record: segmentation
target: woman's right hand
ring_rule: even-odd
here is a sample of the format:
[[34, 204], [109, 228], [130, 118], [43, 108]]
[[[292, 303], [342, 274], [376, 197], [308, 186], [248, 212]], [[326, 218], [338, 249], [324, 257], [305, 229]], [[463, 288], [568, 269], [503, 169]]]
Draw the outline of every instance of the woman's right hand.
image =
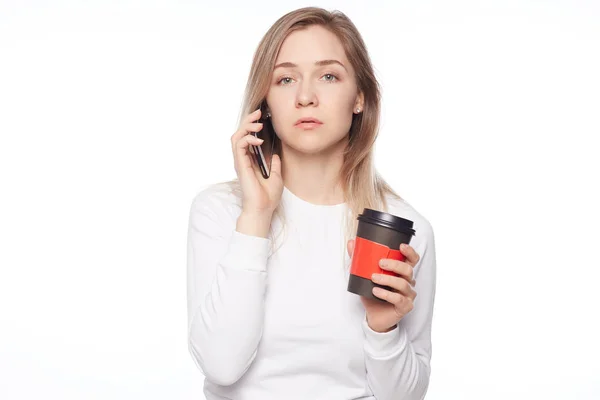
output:
[[254, 136], [251, 132], [259, 132], [262, 128], [262, 123], [255, 122], [261, 117], [261, 110], [259, 109], [245, 117], [237, 131], [232, 135], [231, 140], [235, 169], [240, 182], [243, 193], [243, 211], [249, 213], [265, 214], [272, 213], [280, 202], [283, 189], [283, 182], [281, 174], [281, 161], [278, 155], [273, 155], [269, 179], [264, 179], [255, 160], [253, 160], [249, 145], [258, 146], [263, 142]]

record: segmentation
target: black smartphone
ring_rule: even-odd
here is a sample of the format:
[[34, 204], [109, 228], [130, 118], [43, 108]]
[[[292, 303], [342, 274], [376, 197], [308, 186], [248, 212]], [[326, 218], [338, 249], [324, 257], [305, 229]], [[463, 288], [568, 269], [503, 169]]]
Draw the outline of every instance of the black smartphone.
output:
[[258, 132], [253, 132], [254, 136], [265, 141], [260, 146], [250, 145], [249, 147], [253, 155], [255, 161], [259, 167], [262, 175], [265, 179], [269, 178], [270, 174], [272, 157], [273, 153], [273, 148], [275, 140], [275, 134], [271, 120], [267, 115], [265, 102], [261, 103], [261, 116], [258, 121], [259, 122], [263, 123], [263, 129]]

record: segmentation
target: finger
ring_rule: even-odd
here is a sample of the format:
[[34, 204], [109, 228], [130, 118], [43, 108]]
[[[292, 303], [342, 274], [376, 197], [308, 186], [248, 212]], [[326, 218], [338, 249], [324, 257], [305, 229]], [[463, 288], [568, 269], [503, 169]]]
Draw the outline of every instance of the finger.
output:
[[355, 242], [354, 239], [352, 239], [347, 242], [347, 247], [348, 253], [350, 258], [352, 258], [353, 253], [354, 249]]
[[399, 293], [392, 292], [381, 288], [377, 287], [373, 289], [373, 294], [377, 297], [386, 301], [392, 304], [399, 309], [407, 309], [405, 314], [411, 311], [414, 307], [414, 302], [409, 298]]
[[281, 174], [281, 160], [278, 154], [274, 154], [272, 157], [271, 166], [271, 175], [278, 175], [279, 177], [283, 176]]
[[375, 296], [388, 302], [395, 305], [401, 305], [403, 301], [408, 301], [408, 299], [400, 293], [395, 292], [378, 287], [374, 287], [372, 292]]
[[236, 142], [234, 151], [236, 160], [235, 161], [238, 169], [252, 169], [253, 167], [252, 161], [247, 152], [247, 149], [250, 144], [258, 146], [263, 142], [252, 135], [247, 135], [242, 138]]
[[386, 270], [391, 271], [403, 277], [410, 282], [413, 281], [413, 266], [405, 262], [393, 259], [381, 259], [379, 265], [382, 269]]
[[412, 266], [416, 265], [420, 258], [419, 254], [410, 246], [408, 245], [401, 245], [400, 247], [400, 251], [406, 256], [407, 260]]
[[413, 289], [410, 284], [405, 278], [399, 277], [383, 274], [372, 274], [372, 281], [379, 285], [386, 286], [412, 299], [416, 298], [416, 293]]
[[263, 129], [263, 124], [261, 123], [248, 123], [243, 125], [242, 126], [242, 127], [231, 136], [231, 141], [232, 145], [236, 145], [234, 144], [243, 137], [249, 134], [249, 132], [258, 132]]
[[257, 121], [261, 116], [262, 112], [260, 108], [250, 113], [244, 118], [244, 122], [250, 122]]
[[245, 125], [252, 122], [257, 121], [260, 119], [262, 112], [260, 109], [258, 109], [246, 115], [242, 120], [240, 126]]

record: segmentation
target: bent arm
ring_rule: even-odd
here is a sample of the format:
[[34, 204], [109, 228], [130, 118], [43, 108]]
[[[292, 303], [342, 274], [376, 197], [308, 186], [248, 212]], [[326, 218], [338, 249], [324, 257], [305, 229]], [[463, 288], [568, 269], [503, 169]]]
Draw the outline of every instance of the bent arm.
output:
[[365, 319], [363, 323], [363, 330], [365, 334], [365, 352], [368, 384], [376, 398], [380, 400], [422, 400], [425, 396], [429, 385], [431, 350], [431, 332], [436, 280], [436, 261], [434, 235], [431, 227], [428, 223], [423, 231], [424, 238], [415, 249], [421, 256], [419, 262], [415, 267], [415, 290], [417, 294], [412, 311], [407, 314], [399, 323], [396, 328], [388, 332], [380, 333], [370, 329]]
[[232, 385], [248, 370], [255, 357], [263, 328], [265, 292], [267, 280], [266, 268], [270, 243], [270, 239], [239, 232], [235, 228], [236, 223], [224, 208], [213, 205], [204, 197], [196, 197], [192, 205], [189, 218], [187, 262], [188, 346], [194, 361], [208, 379], [219, 385]]

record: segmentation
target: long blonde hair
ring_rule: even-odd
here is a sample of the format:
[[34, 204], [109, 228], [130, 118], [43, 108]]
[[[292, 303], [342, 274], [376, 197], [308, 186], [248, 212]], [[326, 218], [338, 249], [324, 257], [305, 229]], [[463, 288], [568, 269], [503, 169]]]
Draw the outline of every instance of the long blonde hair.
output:
[[[379, 126], [381, 92], [366, 47], [360, 34], [355, 26], [345, 14], [336, 10], [331, 12], [317, 7], [308, 7], [295, 10], [284, 15], [274, 23], [261, 40], [255, 52], [246, 87], [239, 122], [248, 114], [257, 109], [266, 98], [276, 60], [282, 43], [289, 34], [312, 25], [320, 25], [335, 34], [342, 43], [347, 57], [356, 72], [357, 89], [364, 94], [363, 113], [353, 115], [353, 119], [349, 133], [349, 143], [345, 151], [339, 177], [348, 209], [345, 219], [345, 242], [354, 237], [358, 226], [357, 216], [365, 207], [388, 212], [387, 194], [402, 199], [381, 177], [374, 167], [373, 147], [378, 134]], [[242, 194], [238, 178], [220, 184], [227, 185], [241, 200]], [[283, 158], [280, 139], [276, 136], [273, 153]], [[274, 211], [274, 218], [285, 220], [281, 203]], [[270, 230], [271, 240], [275, 241]]]

